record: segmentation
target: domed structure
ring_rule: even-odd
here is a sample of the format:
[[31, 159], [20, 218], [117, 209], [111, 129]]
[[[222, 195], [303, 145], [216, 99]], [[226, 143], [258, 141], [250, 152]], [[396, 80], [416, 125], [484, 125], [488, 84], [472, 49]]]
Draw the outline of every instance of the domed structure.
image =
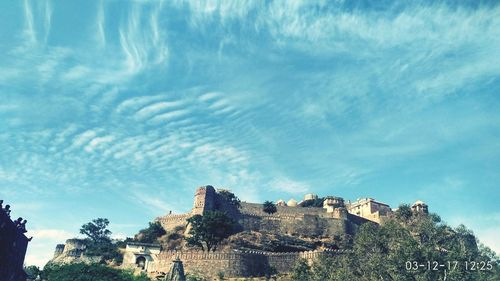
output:
[[421, 200], [417, 200], [411, 207], [412, 211], [415, 212], [419, 213], [428, 214], [428, 205], [422, 201]]
[[287, 206], [286, 202], [283, 200], [281, 199], [277, 201], [276, 204], [278, 206]]
[[287, 202], [287, 206], [292, 207], [296, 207], [298, 203], [297, 202], [297, 201], [292, 198], [293, 199], [291, 199]]

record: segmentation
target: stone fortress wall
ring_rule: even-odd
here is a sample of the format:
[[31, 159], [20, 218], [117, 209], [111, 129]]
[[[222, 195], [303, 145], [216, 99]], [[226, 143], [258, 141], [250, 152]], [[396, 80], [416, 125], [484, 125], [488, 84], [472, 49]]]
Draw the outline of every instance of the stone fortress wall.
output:
[[257, 251], [235, 251], [213, 252], [190, 251], [184, 252], [167, 251], [163, 252], [158, 256], [158, 260], [150, 264], [147, 270], [150, 275], [160, 274], [169, 271], [172, 264], [175, 259], [181, 259], [187, 272], [192, 273], [199, 273], [208, 276], [216, 277], [219, 273], [223, 273], [225, 277], [246, 277], [263, 276], [273, 268], [279, 272], [289, 272], [300, 259], [304, 259], [311, 263], [315, 259], [346, 253], [348, 251], [336, 250], [328, 251], [314, 251], [302, 252], [276, 253]]
[[187, 226], [186, 219], [196, 214], [202, 214], [207, 211], [216, 209], [225, 211], [235, 219], [239, 223], [243, 230], [286, 233], [291, 234], [302, 234], [305, 236], [324, 236], [337, 235], [350, 232], [357, 228], [357, 226], [366, 220], [350, 220], [346, 209], [342, 207], [334, 208], [329, 213], [325, 208], [315, 207], [277, 206], [277, 212], [272, 214], [265, 213], [262, 209], [262, 204], [241, 202], [241, 206], [238, 211], [224, 204], [215, 189], [211, 186], [205, 186], [197, 189], [195, 195], [193, 208], [189, 213], [181, 214], [170, 214], [162, 217], [158, 217], [156, 221], [160, 222], [167, 232], [172, 232], [176, 227]]
[[[264, 213], [262, 204], [242, 202], [239, 209], [229, 206], [212, 186], [204, 186], [196, 190], [193, 207], [190, 212], [183, 214], [171, 214], [155, 219], [169, 232], [180, 226], [188, 228], [186, 219], [194, 215], [203, 215], [206, 211], [217, 210], [224, 211], [239, 223], [240, 231], [251, 231], [264, 232], [314, 238], [329, 237], [345, 234], [354, 234], [359, 226], [371, 220], [379, 224], [384, 217], [390, 215], [392, 211], [388, 205], [369, 198], [357, 201], [344, 203], [343, 198], [330, 196], [326, 197], [323, 203], [323, 207], [302, 207], [303, 202], [319, 198], [313, 194], [306, 195], [303, 201], [297, 202], [292, 199], [286, 203], [280, 199], [276, 204], [277, 211], [272, 214]], [[146, 245], [143, 251], [135, 252], [130, 257], [136, 258], [136, 263], [132, 259], [124, 266], [137, 268], [139, 258], [147, 258], [148, 262], [146, 267], [141, 268], [151, 276], [160, 275], [169, 271], [175, 259], [181, 259], [187, 272], [200, 273], [205, 276], [215, 277], [222, 271], [226, 277], [241, 277], [264, 276], [272, 267], [281, 273], [289, 272], [299, 259], [305, 259], [310, 262], [315, 259], [345, 253], [347, 251], [330, 249], [319, 251], [287, 253], [283, 252], [275, 253], [268, 252], [231, 250], [212, 252], [189, 251], [179, 252], [161, 250], [159, 254], [147, 255], [148, 250]], [[411, 208], [427, 211], [425, 203], [419, 201]]]

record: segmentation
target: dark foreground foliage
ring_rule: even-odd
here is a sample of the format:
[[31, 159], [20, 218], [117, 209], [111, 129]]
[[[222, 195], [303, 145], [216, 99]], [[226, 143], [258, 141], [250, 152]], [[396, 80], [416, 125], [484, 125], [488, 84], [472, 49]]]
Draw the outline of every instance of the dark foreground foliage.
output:
[[[441, 222], [439, 217], [433, 214], [425, 215], [411, 212], [406, 204], [399, 208], [394, 217], [381, 226], [371, 223], [367, 223], [361, 226], [353, 242], [348, 247], [354, 252], [316, 261], [311, 266], [304, 262], [298, 263], [294, 269], [292, 276], [294, 280], [307, 281], [362, 280], [387, 280], [416, 281], [454, 280], [487, 281], [500, 280], [499, 257], [488, 248], [480, 245], [472, 232], [463, 226], [454, 229]], [[426, 268], [429, 262], [431, 269]]]
[[75, 263], [77, 264], [57, 265], [50, 265], [45, 267], [43, 271], [43, 279], [47, 281], [151, 281], [149, 278], [143, 275], [139, 276], [135, 276], [130, 272], [112, 268], [101, 264], [91, 264]]

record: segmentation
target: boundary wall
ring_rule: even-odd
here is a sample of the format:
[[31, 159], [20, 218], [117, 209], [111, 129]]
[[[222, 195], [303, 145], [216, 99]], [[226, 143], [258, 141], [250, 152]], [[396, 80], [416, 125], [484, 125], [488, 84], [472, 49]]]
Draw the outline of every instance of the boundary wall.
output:
[[216, 277], [221, 272], [227, 277], [252, 277], [263, 276], [273, 268], [282, 273], [290, 272], [294, 266], [300, 259], [304, 259], [311, 263], [313, 260], [350, 252], [346, 250], [334, 250], [295, 252], [278, 253], [258, 251], [244, 251], [234, 250], [232, 251], [209, 252], [195, 251], [184, 251], [186, 252], [167, 251], [160, 253], [157, 260], [151, 263], [148, 268], [148, 274], [153, 276], [169, 272], [171, 266], [174, 260], [179, 259], [183, 262], [186, 272], [197, 273], [206, 276]]

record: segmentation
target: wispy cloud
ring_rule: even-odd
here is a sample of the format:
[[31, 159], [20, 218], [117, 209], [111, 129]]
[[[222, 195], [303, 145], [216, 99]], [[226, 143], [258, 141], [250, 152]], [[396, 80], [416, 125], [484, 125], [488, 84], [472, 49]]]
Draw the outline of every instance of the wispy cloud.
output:
[[[422, 197], [451, 190], [470, 195], [473, 182], [483, 191], [472, 204], [493, 207], [489, 199], [498, 193], [493, 184], [500, 179], [496, 170], [498, 164], [499, 100], [494, 90], [498, 88], [500, 32], [499, 4], [482, 2], [478, 4], [431, 2], [391, 3], [384, 7], [367, 3], [353, 6], [351, 1], [130, 1], [97, 1], [78, 6], [79, 16], [70, 21], [61, 3], [24, 1], [16, 5], [0, 4], [7, 27], [0, 49], [6, 56], [0, 63], [0, 82], [2, 86], [0, 114], [0, 193], [16, 201], [25, 200], [27, 213], [40, 221], [40, 229], [55, 229], [44, 215], [69, 227], [63, 212], [35, 211], [33, 202], [43, 201], [55, 206], [71, 205], [81, 208], [73, 215], [84, 222], [90, 215], [87, 205], [103, 206], [120, 221], [123, 209], [113, 196], [119, 196], [137, 210], [126, 217], [137, 224], [145, 222], [144, 215], [154, 217], [170, 210], [181, 211], [191, 208], [193, 188], [207, 184], [233, 189], [244, 201], [263, 201], [282, 194], [297, 196], [307, 192], [345, 196], [383, 196], [395, 199], [395, 191]], [[441, 207], [447, 211], [456, 207], [448, 203]]]
[[40, 229], [36, 230], [30, 230], [27, 234], [28, 237], [33, 237], [33, 240], [29, 244], [27, 255], [25, 261], [26, 265], [34, 265], [42, 267], [52, 258], [57, 244], [64, 244], [66, 240], [72, 238], [76, 237], [75, 233], [68, 232], [64, 230], [58, 229]]
[[269, 183], [271, 189], [291, 194], [302, 195], [306, 193], [310, 190], [310, 186], [307, 184], [302, 182], [294, 181], [288, 178], [282, 177], [277, 179], [276, 179]]

